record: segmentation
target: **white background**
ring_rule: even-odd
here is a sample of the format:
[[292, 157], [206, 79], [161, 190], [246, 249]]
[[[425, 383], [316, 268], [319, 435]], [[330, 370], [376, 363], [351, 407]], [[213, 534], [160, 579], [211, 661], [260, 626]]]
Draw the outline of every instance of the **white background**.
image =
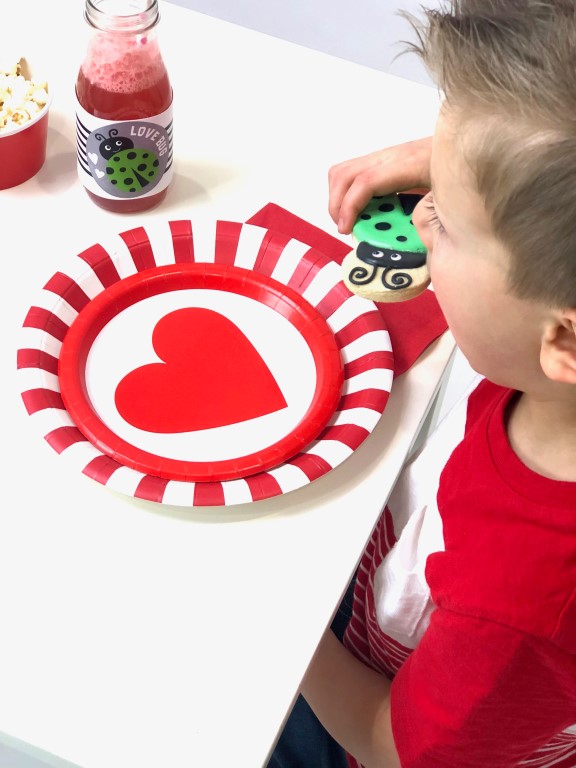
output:
[[[406, 54], [396, 58], [405, 49], [401, 41], [414, 38], [410, 25], [398, 15], [401, 9], [418, 16], [422, 4], [428, 7], [440, 7], [440, 0], [353, 0], [243, 0], [171, 0], [175, 4], [348, 60], [425, 84], [432, 82], [416, 54]], [[353, 93], [343, 93], [342, 98], [353, 104]]]

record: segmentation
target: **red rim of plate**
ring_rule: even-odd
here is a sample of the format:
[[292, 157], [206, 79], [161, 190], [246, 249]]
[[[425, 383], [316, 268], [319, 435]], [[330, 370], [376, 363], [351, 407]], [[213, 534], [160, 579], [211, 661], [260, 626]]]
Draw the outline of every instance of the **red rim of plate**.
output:
[[[25, 316], [17, 358], [20, 392], [25, 407], [43, 438], [71, 467], [116, 492], [152, 502], [182, 507], [231, 506], [254, 502], [290, 492], [315, 481], [345, 461], [371, 434], [386, 406], [393, 380], [393, 353], [385, 322], [375, 303], [351, 294], [341, 279], [341, 267], [328, 256], [289, 235], [250, 224], [228, 221], [195, 222], [186, 219], [173, 221], [155, 221], [98, 241], [66, 262], [46, 283]], [[210, 263], [242, 267], [274, 279], [297, 292], [325, 319], [333, 334], [343, 362], [344, 378], [340, 400], [329, 422], [309, 446], [278, 466], [246, 477], [228, 481], [187, 482], [161, 478], [133, 470], [100, 451], [80, 431], [67, 410], [61, 395], [58, 373], [59, 357], [65, 337], [78, 314], [100, 293], [121, 280], [161, 265]]]
[[[158, 267], [145, 271], [119, 281], [94, 298], [80, 313], [66, 334], [59, 359], [59, 377], [62, 395], [66, 409], [82, 433], [105, 454], [136, 471], [166, 479], [198, 482], [232, 480], [267, 470], [290, 458], [309, 444], [327, 424], [339, 401], [343, 378], [341, 359], [332, 331], [317, 311], [296, 292], [274, 280], [238, 267], [215, 264], [196, 263]], [[177, 290], [197, 288], [235, 293], [262, 303], [272, 308], [294, 326], [305, 340], [313, 356], [316, 367], [316, 381], [313, 399], [303, 418], [288, 434], [260, 451], [228, 459], [209, 461], [191, 461], [161, 457], [137, 447], [120, 437], [101, 420], [88, 395], [86, 381], [86, 364], [91, 346], [100, 332], [115, 316], [128, 307], [152, 296]]]

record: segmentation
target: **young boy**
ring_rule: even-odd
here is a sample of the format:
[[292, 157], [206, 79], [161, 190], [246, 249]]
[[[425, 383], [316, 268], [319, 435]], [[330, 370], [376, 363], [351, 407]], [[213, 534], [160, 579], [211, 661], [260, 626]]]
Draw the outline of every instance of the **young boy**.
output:
[[432, 189], [415, 210], [414, 222], [427, 248], [433, 288], [458, 345], [478, 375], [473, 387], [404, 470], [362, 558], [356, 581], [352, 616], [342, 643], [327, 631], [303, 683], [302, 695], [340, 748], [307, 717], [302, 758], [287, 756], [293, 732], [290, 722], [269, 765], [290, 768], [353, 765], [412, 768], [574, 768], [576, 764], [576, 76], [576, 0], [452, 0], [449, 11], [426, 11], [427, 28], [417, 27], [421, 53], [444, 95], [434, 139], [415, 142], [338, 165], [330, 173], [330, 211], [341, 232], [349, 232], [358, 212], [372, 195], [424, 185]]

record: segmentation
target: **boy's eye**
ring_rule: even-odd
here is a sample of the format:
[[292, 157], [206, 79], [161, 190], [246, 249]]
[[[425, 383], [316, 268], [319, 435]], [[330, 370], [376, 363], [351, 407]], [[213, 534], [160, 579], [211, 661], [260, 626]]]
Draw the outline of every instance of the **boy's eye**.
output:
[[425, 208], [429, 211], [428, 224], [437, 230], [440, 234], [446, 232], [439, 218], [434, 205], [433, 198], [430, 192], [426, 197], [424, 202]]

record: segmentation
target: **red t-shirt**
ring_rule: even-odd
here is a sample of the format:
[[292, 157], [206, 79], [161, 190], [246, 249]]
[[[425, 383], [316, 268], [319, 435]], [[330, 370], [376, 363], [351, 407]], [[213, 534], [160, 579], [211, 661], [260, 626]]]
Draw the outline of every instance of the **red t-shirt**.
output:
[[505, 410], [515, 394], [483, 379], [444, 422], [402, 474], [360, 563], [352, 617], [343, 642], [364, 662], [393, 679], [391, 695], [392, 729], [402, 768], [509, 768], [520, 765], [532, 768], [576, 768], [576, 483], [554, 481], [529, 470], [512, 451], [506, 435]]

